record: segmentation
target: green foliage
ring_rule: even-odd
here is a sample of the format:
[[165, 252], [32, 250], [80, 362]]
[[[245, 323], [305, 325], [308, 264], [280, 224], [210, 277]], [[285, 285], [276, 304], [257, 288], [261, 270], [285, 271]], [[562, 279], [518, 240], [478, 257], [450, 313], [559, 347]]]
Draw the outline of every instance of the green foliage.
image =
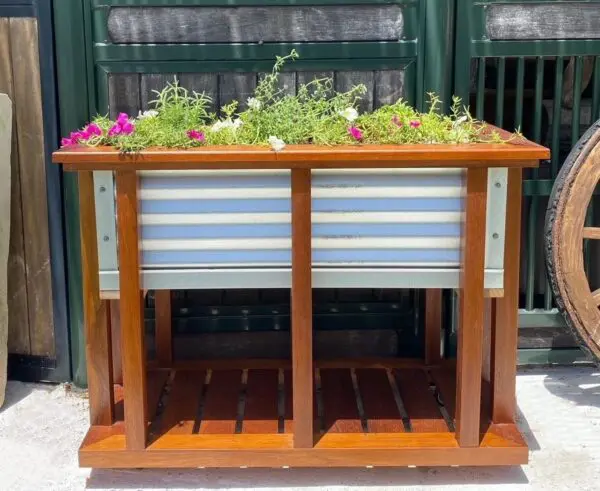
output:
[[[313, 144], [330, 145], [353, 144], [414, 144], [467, 143], [483, 141], [501, 141], [499, 135], [488, 132], [484, 135], [485, 125], [474, 120], [458, 98], [454, 99], [451, 114], [445, 115], [440, 112], [440, 100], [433, 94], [429, 94], [429, 110], [421, 114], [401, 99], [395, 103], [381, 107], [370, 113], [358, 114], [359, 102], [368, 89], [363, 85], [358, 85], [346, 92], [335, 92], [331, 78], [316, 79], [298, 87], [295, 95], [290, 95], [280, 83], [280, 74], [286, 62], [296, 60], [298, 55], [294, 49], [288, 56], [277, 58], [272, 71], [261, 79], [249, 101], [235, 101], [221, 108], [220, 115], [207, 112], [212, 102], [207, 95], [188, 91], [174, 82], [157, 94], [157, 98], [152, 104], [154, 109], [132, 120], [134, 127], [132, 134], [107, 135], [116, 123], [105, 117], [97, 117], [94, 121], [102, 130], [102, 136], [92, 136], [78, 140], [79, 144], [96, 145], [110, 145], [126, 152], [152, 147], [185, 148], [203, 145], [268, 145], [273, 136], [287, 144]], [[241, 103], [246, 107], [239, 111]]]

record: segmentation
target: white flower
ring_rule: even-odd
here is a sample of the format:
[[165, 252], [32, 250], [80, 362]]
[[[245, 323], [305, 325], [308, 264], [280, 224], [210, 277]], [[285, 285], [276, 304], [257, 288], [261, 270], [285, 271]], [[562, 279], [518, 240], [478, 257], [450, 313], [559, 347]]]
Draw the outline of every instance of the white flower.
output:
[[255, 110], [260, 110], [262, 106], [262, 102], [258, 99], [253, 97], [247, 99], [247, 104], [250, 109]]
[[339, 112], [340, 117], [341, 116], [350, 122], [352, 122], [358, 118], [358, 112], [355, 108], [351, 107], [348, 107], [342, 111]]
[[241, 119], [237, 119], [233, 121], [229, 118], [222, 121], [218, 121], [211, 126], [211, 132], [218, 132], [226, 128], [235, 130], [239, 128], [243, 123]]
[[269, 136], [268, 141], [274, 151], [278, 152], [284, 149], [286, 145], [284, 141], [280, 139], [275, 136]]
[[156, 117], [158, 115], [158, 111], [154, 110], [147, 110], [143, 112], [139, 110], [138, 119], [144, 119]]

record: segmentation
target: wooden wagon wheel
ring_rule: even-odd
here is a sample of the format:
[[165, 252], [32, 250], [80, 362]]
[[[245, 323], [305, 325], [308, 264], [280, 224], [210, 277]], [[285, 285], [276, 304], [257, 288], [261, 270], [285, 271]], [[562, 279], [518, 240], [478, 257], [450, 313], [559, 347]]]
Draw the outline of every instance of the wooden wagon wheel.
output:
[[600, 178], [600, 119], [586, 132], [569, 154], [555, 182], [550, 199], [546, 216], [545, 233], [545, 245], [549, 279], [559, 308], [563, 314], [567, 323], [586, 352], [600, 363], [600, 289], [592, 291], [584, 268], [584, 239], [600, 240], [600, 227], [586, 227], [585, 222], [587, 211]]

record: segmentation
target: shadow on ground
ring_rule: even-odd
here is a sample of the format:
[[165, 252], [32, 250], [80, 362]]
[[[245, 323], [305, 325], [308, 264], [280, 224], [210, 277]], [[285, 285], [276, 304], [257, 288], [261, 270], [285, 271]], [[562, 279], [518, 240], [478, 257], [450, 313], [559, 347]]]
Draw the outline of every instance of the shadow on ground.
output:
[[248, 469], [172, 470], [93, 470], [87, 482], [87, 489], [102, 488], [122, 488], [126, 489], [149, 488], [206, 488], [210, 489], [231, 488], [290, 488], [313, 487], [321, 489], [330, 486], [356, 486], [360, 487], [425, 485], [429, 486], [475, 484], [481, 485], [512, 484], [527, 484], [528, 480], [521, 467], [477, 468], [473, 467], [451, 468], [410, 468], [350, 469], [335, 468], [327, 469]]
[[43, 389], [49, 392], [55, 388], [57, 384], [34, 384], [15, 381], [9, 381], [7, 385], [4, 403], [0, 408], [0, 413], [2, 413], [28, 396], [35, 390]]
[[579, 406], [583, 406], [600, 407], [600, 369], [596, 368], [586, 368], [564, 367], [545, 371], [539, 370], [539, 373], [545, 374], [544, 383], [544, 387], [551, 393], [556, 396], [573, 402]]

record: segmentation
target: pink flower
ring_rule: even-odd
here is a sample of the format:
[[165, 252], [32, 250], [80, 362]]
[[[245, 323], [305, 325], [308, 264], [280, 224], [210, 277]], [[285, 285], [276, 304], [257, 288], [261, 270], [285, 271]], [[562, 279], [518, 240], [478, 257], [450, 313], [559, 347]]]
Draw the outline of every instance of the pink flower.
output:
[[70, 137], [70, 138], [73, 143], [77, 143], [82, 140], [86, 140], [90, 137], [89, 136], [85, 131], [79, 131], [75, 132], [71, 132]]
[[100, 127], [95, 123], [90, 123], [87, 127], [85, 131], [90, 137], [93, 136], [100, 136], [102, 135], [102, 131]]
[[401, 126], [402, 128], [403, 124], [398, 117], [399, 116], [394, 115], [392, 119], [393, 124], [400, 128]]
[[121, 126], [123, 126], [127, 123], [129, 122], [129, 118], [128, 114], [124, 113], [120, 113], [117, 118], [116, 122]]
[[121, 130], [122, 134], [127, 135], [129, 135], [133, 133], [134, 131], [134, 126], [132, 123], [128, 122], [125, 123], [121, 125]]
[[108, 136], [111, 137], [119, 135], [122, 131], [121, 125], [120, 125], [117, 123], [110, 128], [110, 129], [108, 133]]
[[71, 138], [62, 138], [61, 143], [61, 147], [65, 147], [70, 146], [75, 144], [72, 140]]
[[187, 132], [187, 136], [191, 139], [195, 140], [199, 142], [204, 142], [205, 140], [205, 136], [203, 132], [195, 130], [190, 130]]
[[357, 127], [352, 126], [348, 128], [348, 133], [356, 140], [360, 140], [363, 138], [363, 134], [362, 133]]
[[410, 126], [413, 128], [417, 128], [421, 126], [421, 122], [417, 120], [414, 120], [410, 122]]

